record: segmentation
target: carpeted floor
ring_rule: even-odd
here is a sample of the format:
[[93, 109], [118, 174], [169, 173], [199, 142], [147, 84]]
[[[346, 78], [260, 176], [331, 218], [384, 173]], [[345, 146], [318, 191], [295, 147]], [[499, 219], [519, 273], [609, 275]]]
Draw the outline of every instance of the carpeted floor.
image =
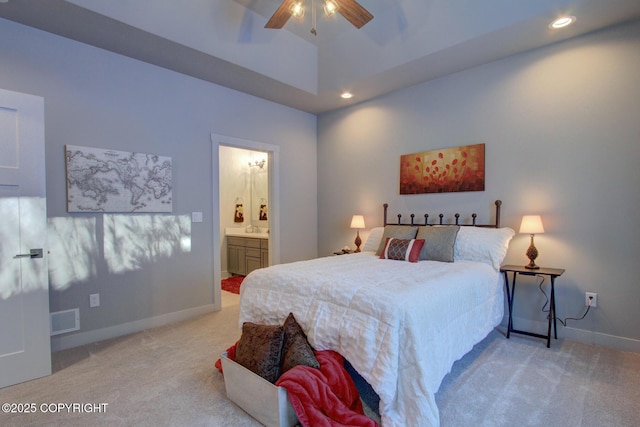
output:
[[221, 280], [221, 288], [222, 290], [236, 294], [239, 294], [241, 285], [244, 279], [244, 276], [233, 276]]
[[614, 350], [603, 347], [562, 340], [553, 341], [549, 350], [541, 340], [515, 335], [508, 341], [501, 332], [494, 330], [490, 335], [453, 366], [451, 373], [446, 376], [436, 397], [443, 426], [577, 426], [640, 426], [640, 412], [636, 409], [640, 398], [640, 354]]
[[[226, 398], [223, 378], [213, 366], [218, 355], [239, 338], [238, 319], [238, 295], [223, 292], [223, 310], [183, 322], [103, 342], [54, 353], [54, 375], [0, 390], [0, 403], [35, 403], [39, 409], [42, 403], [107, 403], [102, 413], [74, 413], [63, 409], [54, 413], [10, 414], [0, 413], [0, 426], [257, 426], [261, 425]], [[636, 409], [640, 398], [640, 354], [624, 352], [562, 340], [554, 341], [550, 350], [540, 340], [517, 336], [507, 341], [499, 331], [494, 331], [454, 366], [452, 372], [446, 377], [436, 397], [439, 406], [442, 426], [543, 426], [547, 427], [640, 426], [640, 412]]]

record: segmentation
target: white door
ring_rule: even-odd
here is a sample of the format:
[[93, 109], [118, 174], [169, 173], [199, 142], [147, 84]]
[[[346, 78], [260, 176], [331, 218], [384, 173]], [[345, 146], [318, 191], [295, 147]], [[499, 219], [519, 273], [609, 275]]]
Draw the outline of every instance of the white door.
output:
[[51, 374], [48, 267], [47, 263], [44, 124], [44, 98], [0, 89], [0, 388]]

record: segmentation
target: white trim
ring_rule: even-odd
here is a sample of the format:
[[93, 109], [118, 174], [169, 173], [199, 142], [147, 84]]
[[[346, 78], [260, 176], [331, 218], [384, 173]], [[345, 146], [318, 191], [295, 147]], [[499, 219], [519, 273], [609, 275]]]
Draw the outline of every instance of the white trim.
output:
[[51, 346], [52, 352], [63, 350], [79, 346], [109, 339], [172, 323], [185, 320], [214, 311], [214, 305], [208, 304], [203, 306], [188, 309], [162, 315], [138, 320], [100, 329], [83, 332], [76, 334], [51, 338]]
[[267, 152], [269, 156], [268, 166], [269, 172], [269, 265], [275, 265], [280, 263], [280, 199], [279, 156], [280, 146], [211, 133], [212, 153], [212, 183], [213, 195], [212, 218], [213, 272], [214, 305], [217, 311], [221, 309], [221, 289], [220, 285], [222, 277], [220, 248], [221, 236], [220, 224], [219, 173], [219, 149], [221, 145], [251, 150]]
[[[558, 331], [558, 338], [594, 345], [598, 345], [618, 350], [640, 353], [640, 340], [618, 336], [570, 327], [565, 327], [559, 322], [557, 323]], [[537, 321], [529, 319], [519, 318], [513, 316], [513, 323], [517, 329], [539, 333], [545, 335], [547, 330], [548, 326], [547, 321]], [[506, 313], [501, 325], [506, 334], [508, 318], [508, 313]], [[552, 336], [551, 343], [552, 348], [557, 341]], [[540, 339], [542, 343], [545, 340]]]
[[599, 345], [623, 351], [640, 353], [640, 340], [612, 335], [569, 327], [565, 327], [563, 336], [567, 339], [588, 344]]

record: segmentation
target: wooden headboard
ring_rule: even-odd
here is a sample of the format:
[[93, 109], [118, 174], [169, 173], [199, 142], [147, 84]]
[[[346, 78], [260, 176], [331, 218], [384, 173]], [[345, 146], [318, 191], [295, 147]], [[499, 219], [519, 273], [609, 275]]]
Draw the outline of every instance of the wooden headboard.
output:
[[409, 226], [432, 225], [450, 225], [471, 226], [495, 228], [500, 228], [500, 213], [502, 202], [501, 200], [495, 200], [495, 223], [485, 224], [476, 224], [477, 213], [472, 213], [471, 217], [472, 219], [472, 224], [459, 224], [460, 217], [460, 213], [455, 213], [455, 223], [447, 223], [443, 222], [444, 214], [440, 213], [438, 216], [440, 221], [429, 224], [429, 214], [425, 213], [424, 216], [424, 222], [420, 223], [414, 223], [415, 218], [415, 214], [410, 214], [410, 223], [402, 223], [402, 215], [398, 214], [396, 223], [387, 222], [388, 203], [383, 204], [384, 210], [384, 218], [383, 225], [405, 225]]

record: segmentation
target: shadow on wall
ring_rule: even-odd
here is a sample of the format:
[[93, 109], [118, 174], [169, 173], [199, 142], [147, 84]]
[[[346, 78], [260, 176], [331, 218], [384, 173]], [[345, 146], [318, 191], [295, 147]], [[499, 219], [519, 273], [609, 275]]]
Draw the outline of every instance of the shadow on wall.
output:
[[13, 258], [22, 252], [30, 252], [22, 247], [41, 240], [42, 234], [46, 232], [44, 228], [44, 219], [46, 215], [46, 202], [44, 198], [36, 197], [0, 197], [0, 300], [8, 299], [13, 295], [22, 292], [34, 291], [41, 287], [43, 282], [45, 263], [35, 262], [22, 262]]
[[[191, 252], [191, 221], [189, 215], [105, 214], [89, 216], [49, 218], [47, 226], [49, 255], [48, 262], [50, 284], [53, 290], [65, 290], [73, 284], [97, 277], [99, 267], [106, 266], [108, 273], [117, 274], [140, 269], [146, 264], [155, 263], [181, 253]], [[21, 242], [38, 242], [45, 231], [38, 224], [37, 218], [44, 217], [45, 201], [41, 198], [17, 197], [2, 197], [0, 203], [0, 298], [5, 300], [16, 294], [36, 290], [43, 285], [38, 268], [41, 264], [15, 262], [14, 255], [20, 252]], [[19, 282], [15, 277], [23, 277]]]
[[188, 215], [175, 216], [171, 215], [148, 215], [130, 214], [124, 215], [106, 214], [93, 217], [58, 217], [49, 219], [48, 230], [50, 254], [49, 259], [50, 286], [56, 290], [65, 290], [74, 283], [86, 281], [97, 276], [101, 254], [109, 274], [120, 274], [129, 271], [142, 269], [144, 264], [155, 263], [179, 253], [187, 253], [191, 251], [191, 221]]

